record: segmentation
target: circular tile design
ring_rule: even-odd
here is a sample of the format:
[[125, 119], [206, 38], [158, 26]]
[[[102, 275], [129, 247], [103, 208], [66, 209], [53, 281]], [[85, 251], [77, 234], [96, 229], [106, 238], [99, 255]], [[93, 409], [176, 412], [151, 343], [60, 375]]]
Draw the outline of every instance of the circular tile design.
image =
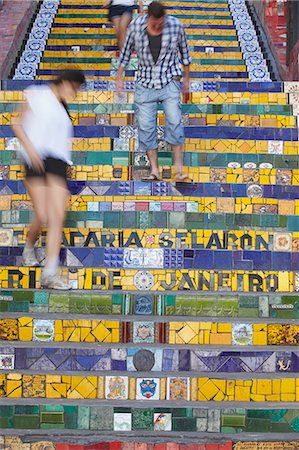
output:
[[40, 40], [30, 40], [27, 42], [26, 49], [29, 51], [38, 52], [42, 52], [44, 49], [44, 41]]
[[236, 168], [234, 169], [239, 168], [241, 167], [241, 164], [237, 162], [232, 162], [228, 163], [228, 168]]
[[139, 290], [149, 290], [153, 287], [154, 283], [154, 277], [150, 272], [146, 271], [139, 271], [135, 274], [134, 279], [134, 283], [135, 287]]
[[250, 198], [261, 198], [263, 195], [263, 190], [261, 186], [257, 185], [249, 185], [247, 189], [247, 196]]
[[273, 167], [274, 166], [270, 163], [261, 163], [259, 166], [259, 168], [264, 169], [272, 169]]
[[253, 169], [257, 167], [256, 163], [252, 162], [248, 162], [244, 163], [244, 168], [249, 169]]
[[155, 357], [153, 353], [149, 350], [142, 349], [135, 353], [133, 357], [133, 364], [137, 371], [142, 371], [146, 372], [147, 371], [151, 371], [154, 366], [155, 362]]

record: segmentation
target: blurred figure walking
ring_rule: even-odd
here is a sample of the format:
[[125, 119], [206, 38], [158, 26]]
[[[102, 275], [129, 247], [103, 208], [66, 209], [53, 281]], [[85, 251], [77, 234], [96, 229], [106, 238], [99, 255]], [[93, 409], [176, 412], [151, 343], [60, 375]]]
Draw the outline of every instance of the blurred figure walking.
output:
[[63, 73], [53, 82], [47, 86], [33, 86], [25, 91], [27, 101], [21, 111], [20, 121], [13, 125], [13, 129], [23, 148], [22, 154], [25, 161], [25, 186], [31, 198], [35, 214], [35, 219], [29, 230], [23, 254], [23, 266], [35, 266], [39, 265], [35, 255], [34, 247], [43, 226], [47, 225], [46, 258], [45, 267], [41, 275], [40, 283], [43, 288], [69, 290], [69, 285], [63, 281], [58, 272], [60, 251], [65, 215], [66, 201], [68, 194], [67, 181], [67, 168], [71, 158], [71, 139], [73, 135], [73, 128], [67, 108], [67, 102], [72, 101], [85, 81], [83, 72], [75, 70]]
[[[118, 48], [121, 50], [123, 47], [125, 41], [127, 29], [132, 19], [133, 9], [134, 11], [135, 0], [113, 0], [106, 2], [103, 6], [103, 8], [108, 8], [109, 12], [108, 17], [114, 26], [116, 31], [117, 40]], [[138, 0], [139, 6], [139, 14], [143, 15], [143, 0]]]
[[116, 85], [118, 90], [123, 90], [123, 73], [130, 59], [131, 53], [136, 49], [138, 61], [137, 79], [135, 89], [135, 115], [138, 129], [139, 141], [139, 150], [147, 152], [151, 167], [151, 174], [144, 180], [159, 180], [157, 129], [157, 115], [158, 103], [162, 104], [165, 115], [165, 139], [172, 147], [176, 169], [176, 180], [181, 181], [187, 178], [183, 173], [183, 156], [184, 132], [181, 115], [181, 87], [180, 82], [182, 75], [182, 64], [184, 68], [183, 91], [189, 92], [191, 58], [183, 25], [177, 18], [166, 14], [164, 6], [159, 1], [153, 1], [148, 8], [148, 15], [135, 19], [130, 25], [125, 44], [120, 57]]

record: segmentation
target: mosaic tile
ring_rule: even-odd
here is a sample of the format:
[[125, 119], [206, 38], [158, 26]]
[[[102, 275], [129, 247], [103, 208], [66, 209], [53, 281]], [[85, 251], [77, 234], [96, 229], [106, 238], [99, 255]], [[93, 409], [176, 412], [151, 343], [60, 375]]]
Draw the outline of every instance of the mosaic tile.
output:
[[137, 384], [136, 399], [141, 400], [159, 400], [160, 384], [160, 379], [156, 378], [151, 379], [141, 378], [137, 378], [136, 383]]

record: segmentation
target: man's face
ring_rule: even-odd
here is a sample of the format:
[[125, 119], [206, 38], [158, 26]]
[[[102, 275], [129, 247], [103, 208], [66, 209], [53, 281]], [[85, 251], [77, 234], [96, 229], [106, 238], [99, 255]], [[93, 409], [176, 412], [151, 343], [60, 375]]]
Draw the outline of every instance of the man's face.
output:
[[156, 18], [152, 16], [149, 16], [148, 19], [148, 25], [150, 29], [157, 33], [161, 34], [163, 30], [165, 20], [165, 16], [164, 16], [160, 18]]

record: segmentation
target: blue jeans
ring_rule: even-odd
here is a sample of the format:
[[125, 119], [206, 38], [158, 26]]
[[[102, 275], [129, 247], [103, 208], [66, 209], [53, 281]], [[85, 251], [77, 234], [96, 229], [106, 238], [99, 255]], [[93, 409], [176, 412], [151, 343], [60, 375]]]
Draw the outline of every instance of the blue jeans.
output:
[[184, 144], [184, 129], [181, 118], [180, 81], [173, 80], [161, 89], [147, 88], [143, 87], [140, 83], [136, 83], [135, 94], [135, 115], [138, 129], [139, 141], [139, 150], [144, 151], [154, 150], [158, 148], [157, 133], [157, 117], [158, 103], [162, 104], [165, 115], [165, 141], [170, 144], [179, 146]]

